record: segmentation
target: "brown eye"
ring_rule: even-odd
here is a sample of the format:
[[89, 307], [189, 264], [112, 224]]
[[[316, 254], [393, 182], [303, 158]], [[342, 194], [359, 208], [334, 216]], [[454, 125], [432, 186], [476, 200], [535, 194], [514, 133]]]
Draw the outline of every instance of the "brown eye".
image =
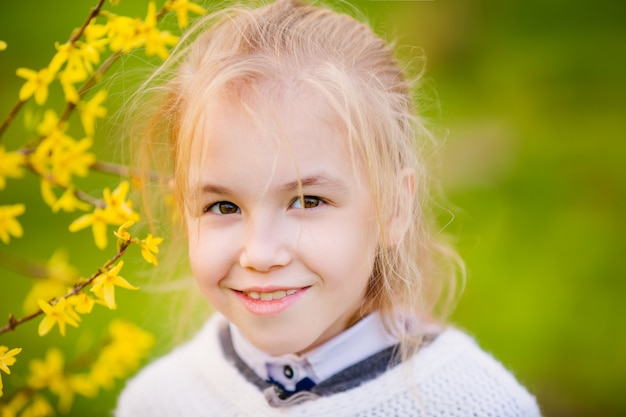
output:
[[210, 212], [214, 214], [222, 215], [235, 214], [240, 212], [239, 207], [233, 203], [226, 201], [220, 201], [222, 202], [217, 202], [205, 208], [204, 212]]
[[311, 196], [303, 196], [296, 199], [292, 202], [291, 208], [305, 209], [309, 209], [314, 208], [320, 206], [323, 202], [319, 197]]

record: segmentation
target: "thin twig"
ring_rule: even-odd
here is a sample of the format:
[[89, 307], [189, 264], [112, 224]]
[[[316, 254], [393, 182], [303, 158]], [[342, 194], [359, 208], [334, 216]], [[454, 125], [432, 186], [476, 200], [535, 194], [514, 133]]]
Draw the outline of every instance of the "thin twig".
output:
[[78, 189], [74, 189], [74, 194], [76, 198], [85, 202], [86, 202], [92, 206], [104, 209], [107, 207], [106, 203], [102, 200], [95, 198], [88, 194]]
[[124, 177], [130, 177], [131, 173], [129, 167], [124, 165], [108, 162], [97, 161], [92, 165], [91, 165], [90, 169], [104, 173], [109, 174], [118, 175]]
[[[80, 200], [84, 201], [92, 206], [102, 208], [106, 208], [106, 204], [104, 201], [94, 197], [78, 189], [74, 188], [73, 192], [75, 197]], [[30, 171], [39, 177], [50, 182], [51, 184], [64, 190], [68, 190], [70, 188], [68, 186], [61, 184], [57, 182], [52, 174], [48, 175], [45, 175], [36, 170], [34, 166], [28, 161], [25, 165]], [[24, 155], [28, 155], [34, 152], [34, 148], [22, 148], [21, 151]]]
[[94, 18], [98, 16], [103, 5], [106, 0], [99, 0], [96, 6], [91, 9], [89, 15], [82, 25], [69, 39], [68, 43], [72, 44], [76, 42], [82, 35], [84, 31], [91, 21]]
[[19, 111], [26, 101], [18, 100], [18, 101], [10, 111], [3, 122], [0, 126], [0, 143], [4, 133]]
[[[80, 28], [71, 35], [67, 43], [74, 44], [83, 34], [85, 29], [89, 24], [93, 18], [97, 16], [100, 12], [105, 1], [106, 0], [99, 0], [95, 7], [91, 8], [88, 18], [84, 22]], [[0, 127], [0, 142], [3, 135], [5, 131], [18, 113], [26, 101], [18, 100], [18, 101], [8, 114]]]
[[[115, 62], [123, 53], [120, 51], [116, 51], [113, 55], [109, 56], [106, 60], [89, 78], [81, 87], [78, 92], [79, 98], [82, 98], [87, 91], [94, 85]], [[59, 118], [58, 123], [59, 127], [63, 123], [68, 120], [72, 112], [76, 109], [77, 103], [67, 102], [66, 106], [62, 114]]]
[[[114, 175], [118, 175], [123, 177], [130, 178], [133, 176], [133, 172], [128, 166], [110, 162], [97, 161], [89, 167], [91, 168], [89, 169], [103, 173]], [[150, 171], [148, 177], [151, 181], [159, 181], [162, 177], [158, 173], [154, 171]]]
[[44, 279], [49, 277], [49, 271], [47, 267], [31, 260], [26, 259], [14, 254], [7, 254], [0, 251], [0, 265], [7, 267], [12, 270], [17, 272], [22, 275], [38, 279]]
[[[110, 259], [88, 279], [82, 282], [75, 284], [70, 292], [63, 296], [54, 299], [50, 302], [54, 303], [58, 302], [61, 298], [67, 299], [77, 294], [92, 283], [102, 272], [107, 270], [118, 260], [122, 257], [131, 243], [129, 239], [120, 244], [120, 246], [116, 254]], [[34, 319], [44, 313], [41, 309], [40, 309], [31, 314], [18, 319], [17, 320], [13, 314], [10, 314], [8, 322], [4, 327], [0, 328], [0, 335], [10, 331], [14, 331], [17, 326]]]

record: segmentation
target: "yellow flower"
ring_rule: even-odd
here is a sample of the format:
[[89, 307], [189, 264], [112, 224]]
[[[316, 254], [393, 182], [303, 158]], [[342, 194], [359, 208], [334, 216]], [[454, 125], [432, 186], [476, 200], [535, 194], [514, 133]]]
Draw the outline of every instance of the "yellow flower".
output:
[[70, 43], [60, 44], [56, 41], [55, 46], [57, 50], [56, 54], [53, 57], [48, 67], [52, 73], [56, 74], [60, 69], [63, 64], [68, 61], [68, 59], [76, 53], [76, 49], [74, 44]]
[[28, 406], [27, 405], [21, 413], [19, 417], [47, 417], [55, 415], [55, 411], [46, 398], [40, 395], [36, 395], [33, 399]]
[[128, 181], [123, 181], [111, 192], [108, 187], [103, 190], [103, 195], [106, 205], [106, 211], [113, 224], [121, 224], [130, 221], [135, 222], [139, 220], [139, 215], [133, 211], [131, 201], [126, 199], [130, 187]]
[[43, 299], [47, 300], [59, 297], [67, 293], [67, 288], [76, 282], [80, 276], [76, 268], [68, 263], [68, 252], [64, 249], [59, 247], [52, 255], [45, 266], [46, 275], [44, 279], [38, 279], [33, 286], [27, 295], [23, 304], [24, 313], [29, 314], [38, 308], [37, 299]]
[[95, 208], [93, 213], [83, 215], [70, 224], [69, 229], [72, 233], [91, 226], [94, 237], [95, 243], [98, 248], [103, 249], [107, 246], [107, 224], [120, 225], [129, 221], [135, 222], [139, 220], [139, 216], [132, 208], [132, 202], [126, 200], [129, 189], [129, 182], [123, 181], [117, 188], [112, 191], [108, 188], [104, 188], [103, 195], [106, 206], [104, 209], [100, 208]]
[[40, 182], [40, 188], [43, 200], [47, 204], [52, 207], [56, 204], [57, 198], [52, 188], [53, 187], [52, 183], [48, 180], [44, 178]]
[[63, 123], [59, 127], [59, 119], [56, 113], [53, 109], [47, 109], [44, 113], [43, 119], [37, 126], [37, 133], [44, 137], [52, 136], [54, 132], [58, 130], [59, 131], [64, 132], [68, 124]]
[[34, 390], [38, 390], [49, 387], [57, 387], [64, 378], [64, 362], [65, 362], [63, 354], [58, 348], [51, 347], [47, 350], [46, 355], [44, 360], [38, 359], [34, 359], [29, 363], [30, 373], [29, 377], [27, 381], [27, 385]]
[[156, 55], [163, 59], [167, 58], [169, 52], [165, 46], [174, 45], [178, 42], [178, 37], [172, 35], [167, 31], [161, 31], [156, 27], [157, 23], [156, 12], [156, 6], [154, 2], [150, 2], [146, 19], [140, 26], [139, 31], [143, 37], [145, 44], [145, 51], [148, 56]]
[[64, 358], [62, 352], [56, 348], [49, 348], [47, 352], [44, 360], [38, 359], [34, 359], [29, 363], [30, 373], [27, 381], [27, 385], [34, 390], [41, 390], [47, 388], [49, 388], [57, 390], [58, 387], [64, 385], [65, 380], [64, 371]]
[[120, 226], [116, 232], [114, 232], [114, 235], [118, 237], [120, 239], [125, 242], [131, 240], [131, 236], [127, 229], [128, 228], [135, 224], [135, 222], [130, 220]]
[[14, 205], [10, 205], [0, 206], [0, 239], [6, 244], [8, 244], [11, 236], [18, 238], [23, 237], [23, 229], [20, 223], [14, 218], [26, 212], [24, 204], [16, 204]]
[[61, 335], [65, 336], [66, 323], [74, 327], [78, 327], [78, 322], [80, 319], [76, 313], [72, 309], [65, 298], [60, 298], [55, 304], [51, 304], [41, 299], [38, 300], [38, 304], [45, 315], [38, 328], [38, 332], [39, 336], [44, 336], [50, 331], [55, 324], [58, 324]]
[[163, 238], [158, 237], [158, 238], [153, 237], [152, 234], [148, 234], [148, 236], [140, 242], [141, 249], [141, 253], [146, 262], [150, 263], [156, 266], [158, 264], [158, 260], [154, 254], [158, 253], [159, 251], [158, 245], [163, 242]]
[[49, 348], [47, 352], [44, 360], [37, 359], [33, 360], [29, 363], [30, 375], [27, 381], [27, 385], [34, 390], [48, 389], [59, 397], [59, 408], [63, 411], [67, 412], [73, 399], [74, 393], [70, 378], [66, 377], [65, 366], [65, 362], [63, 354], [58, 348]]
[[78, 108], [80, 112], [80, 117], [85, 133], [89, 136], [93, 136], [95, 131], [95, 122], [96, 118], [101, 118], [105, 117], [107, 113], [107, 109], [101, 105], [107, 95], [107, 90], [99, 90], [90, 101], [81, 103]]
[[[46, 203], [51, 206], [57, 201], [50, 187], [56, 185], [66, 188], [72, 184], [72, 176], [84, 177], [88, 175], [89, 169], [96, 160], [95, 155], [88, 151], [94, 141], [88, 137], [78, 141], [67, 135], [59, 128], [54, 128], [49, 136], [45, 137], [39, 144], [35, 150], [28, 158], [31, 166], [48, 184], [42, 184], [42, 194]], [[42, 131], [49, 127], [42, 124], [40, 127]]]
[[6, 50], [8, 45], [7, 44], [5, 41], [0, 41], [0, 51], [2, 51]]
[[100, 57], [98, 50], [94, 46], [101, 47], [97, 42], [89, 43], [76, 42], [62, 44], [56, 43], [57, 52], [48, 67], [55, 74], [59, 71], [63, 64], [67, 63], [66, 68], [71, 67], [78, 71], [86, 76], [93, 71], [93, 64], [98, 64]]
[[107, 14], [108, 18], [107, 25], [110, 49], [114, 52], [127, 52], [142, 45], [142, 40], [138, 32], [139, 27], [141, 23], [139, 20], [124, 16], [117, 16], [113, 14]]
[[66, 186], [70, 184], [72, 175], [83, 177], [87, 176], [89, 172], [89, 168], [96, 160], [95, 155], [87, 150], [92, 146], [93, 141], [89, 136], [79, 141], [71, 139], [67, 141], [62, 146], [58, 146], [54, 149], [50, 158], [51, 168], [51, 173], [55, 181], [59, 184]]
[[5, 346], [0, 346], [0, 370], [4, 371], [7, 375], [11, 373], [9, 367], [13, 365], [16, 361], [15, 356], [21, 352], [22, 348], [15, 348], [10, 350]]
[[155, 340], [153, 335], [141, 329], [135, 325], [121, 320], [113, 320], [109, 326], [109, 331], [110, 341], [102, 350], [98, 358], [92, 367], [90, 374], [91, 379], [98, 382], [99, 385], [105, 388], [109, 388], [113, 386], [114, 379], [119, 378], [126, 378], [128, 375], [139, 367], [141, 359], [145, 358], [154, 344]]
[[[91, 73], [93, 72], [93, 65], [100, 63], [100, 52], [105, 51], [105, 46], [108, 41], [105, 39], [96, 40], [95, 39], [85, 42], [81, 42], [77, 45], [79, 45], [80, 53], [83, 59], [84, 64], [87, 70]], [[104, 27], [103, 25], [100, 26]]]
[[30, 314], [39, 308], [38, 303], [38, 299], [50, 299], [62, 296], [67, 292], [67, 288], [72, 284], [58, 281], [51, 279], [37, 279], [26, 296], [23, 303], [23, 310], [25, 314]]
[[52, 178], [52, 171], [54, 167], [53, 157], [60, 152], [63, 152], [64, 148], [71, 147], [75, 140], [65, 134], [62, 129], [56, 128], [52, 130], [52, 132], [41, 141], [33, 153], [31, 153], [28, 157], [29, 162], [32, 167], [41, 177], [62, 185], [69, 185], [67, 184], [63, 184], [58, 179]]
[[172, 0], [166, 4], [166, 9], [176, 11], [178, 23], [180, 28], [185, 28], [188, 24], [188, 12], [190, 11], [196, 14], [201, 15], [205, 13], [205, 9], [198, 5], [187, 0]]
[[116, 319], [111, 322], [109, 326], [109, 334], [113, 342], [117, 344], [126, 344], [135, 348], [140, 352], [144, 352], [152, 347], [155, 341], [152, 334], [143, 330], [134, 324], [122, 320]]
[[73, 58], [69, 60], [64, 70], [60, 73], [59, 80], [63, 89], [66, 101], [74, 104], [78, 103], [80, 96], [74, 84], [81, 82], [87, 79], [88, 73], [83, 63], [80, 59]]
[[118, 264], [109, 270], [100, 274], [94, 279], [91, 290], [98, 297], [103, 300], [110, 309], [116, 309], [115, 294], [115, 286], [136, 291], [138, 287], [133, 286], [122, 277], [118, 275], [123, 265], [123, 261], [120, 261]]
[[76, 191], [73, 187], [69, 187], [64, 193], [52, 206], [52, 211], [56, 213], [60, 210], [67, 212], [72, 212], [78, 209], [85, 211], [91, 207], [90, 205], [80, 200], [76, 196]]
[[[0, 345], [0, 369], [7, 374], [11, 373], [9, 366], [12, 366], [16, 361], [15, 356], [21, 352], [22, 348], [16, 348], [9, 350], [8, 347]], [[2, 390], [3, 388], [3, 384], [1, 374], [0, 375], [0, 398], [3, 394]]]
[[100, 249], [106, 248], [108, 240], [106, 236], [108, 219], [105, 210], [96, 207], [92, 213], [83, 215], [72, 222], [69, 227], [69, 232], [76, 232], [90, 226], [92, 227], [92, 231], [94, 238], [96, 247]]
[[92, 310], [95, 304], [95, 300], [87, 294], [83, 292], [69, 298], [68, 301], [77, 312], [83, 314], [89, 314]]
[[20, 411], [30, 400], [30, 396], [23, 390], [16, 392], [7, 403], [0, 406], [0, 416], [5, 417], [16, 417]]
[[23, 172], [22, 168], [26, 160], [24, 155], [19, 152], [6, 152], [4, 146], [0, 146], [0, 190], [4, 190], [6, 183], [5, 178], [20, 178], [23, 176]]
[[87, 43], [91, 45], [100, 51], [103, 51], [103, 45], [107, 42], [106, 38], [108, 29], [106, 25], [99, 24], [95, 23], [97, 19], [93, 18], [85, 28], [84, 33], [84, 37]]
[[88, 374], [79, 374], [75, 375], [71, 375], [69, 378], [69, 384], [72, 390], [77, 393], [85, 397], [91, 398], [96, 396], [98, 392], [98, 386], [97, 382], [92, 380]]
[[21, 101], [25, 101], [34, 95], [36, 104], [42, 105], [46, 102], [48, 95], [48, 87], [54, 78], [54, 73], [47, 68], [42, 69], [38, 72], [27, 68], [18, 68], [16, 72], [18, 76], [27, 79], [26, 83], [22, 86], [19, 92], [19, 98]]

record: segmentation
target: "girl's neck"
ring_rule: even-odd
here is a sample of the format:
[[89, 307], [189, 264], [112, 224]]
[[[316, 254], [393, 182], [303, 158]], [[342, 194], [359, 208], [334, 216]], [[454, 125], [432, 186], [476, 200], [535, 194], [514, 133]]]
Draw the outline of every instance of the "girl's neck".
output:
[[[260, 378], [267, 380], [271, 378], [275, 380], [279, 379], [288, 385], [292, 382], [305, 377], [312, 379], [316, 383], [324, 380], [348, 367], [357, 363], [370, 356], [398, 343], [399, 339], [387, 331], [380, 313], [374, 312], [365, 317], [358, 322], [330, 340], [303, 355], [291, 354], [276, 357], [269, 355], [255, 347], [239, 331], [234, 325], [230, 324], [233, 344], [236, 353]], [[291, 378], [287, 378], [284, 371], [287, 366], [292, 369], [294, 374]], [[292, 375], [289, 370], [286, 375]]]

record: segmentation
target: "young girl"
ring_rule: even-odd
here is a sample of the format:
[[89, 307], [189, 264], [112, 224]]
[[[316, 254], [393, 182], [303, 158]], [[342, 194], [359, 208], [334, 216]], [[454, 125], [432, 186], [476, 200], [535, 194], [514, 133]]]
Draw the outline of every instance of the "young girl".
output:
[[497, 362], [461, 331], [440, 325], [452, 299], [459, 264], [453, 252], [440, 242], [427, 213], [428, 181], [419, 152], [431, 137], [414, 110], [410, 86], [395, 62], [389, 47], [366, 26], [343, 14], [291, 0], [280, 0], [258, 9], [230, 9], [205, 18], [195, 39], [171, 59], [178, 64], [144, 144], [151, 155], [164, 147], [159, 167], [170, 167], [171, 183], [184, 224], [191, 268], [199, 290], [217, 311], [193, 339], [146, 368], [130, 382], [119, 398], [117, 417], [232, 416], [539, 416], [536, 400]]

